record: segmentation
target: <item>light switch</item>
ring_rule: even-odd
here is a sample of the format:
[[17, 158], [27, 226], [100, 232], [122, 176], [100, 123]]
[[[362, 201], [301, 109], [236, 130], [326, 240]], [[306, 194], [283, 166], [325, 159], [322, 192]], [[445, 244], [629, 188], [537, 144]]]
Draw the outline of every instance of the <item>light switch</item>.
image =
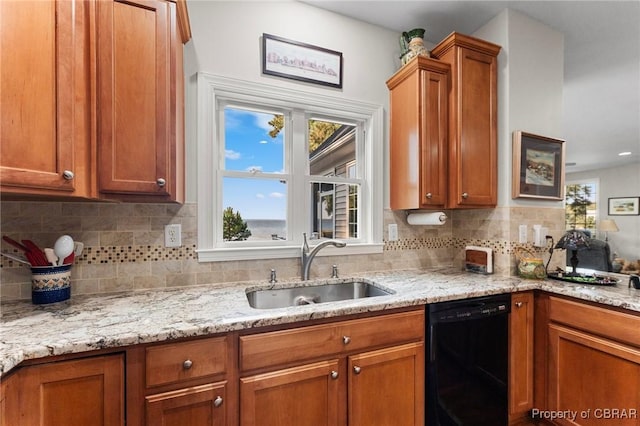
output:
[[398, 231], [397, 224], [393, 223], [395, 224], [389, 224], [388, 227], [388, 240], [391, 241], [397, 241], [398, 239]]

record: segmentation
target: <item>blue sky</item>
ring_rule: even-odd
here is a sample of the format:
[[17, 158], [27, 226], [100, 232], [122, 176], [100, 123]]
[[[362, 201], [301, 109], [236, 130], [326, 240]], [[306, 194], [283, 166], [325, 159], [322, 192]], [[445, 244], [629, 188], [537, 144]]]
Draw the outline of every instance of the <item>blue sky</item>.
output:
[[[283, 131], [275, 138], [270, 137], [268, 132], [272, 129], [268, 122], [273, 118], [273, 114], [256, 112], [244, 110], [225, 108], [225, 170], [248, 171], [254, 170], [265, 173], [282, 173], [284, 166], [284, 154]], [[286, 219], [286, 184], [282, 183], [276, 179], [254, 179], [232, 178], [226, 177], [223, 183], [223, 207], [231, 207], [242, 215], [243, 219]]]

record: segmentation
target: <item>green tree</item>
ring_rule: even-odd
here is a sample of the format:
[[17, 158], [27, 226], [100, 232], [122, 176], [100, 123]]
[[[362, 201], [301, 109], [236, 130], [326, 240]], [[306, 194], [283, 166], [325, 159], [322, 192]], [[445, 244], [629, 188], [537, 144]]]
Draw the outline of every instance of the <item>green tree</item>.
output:
[[[314, 120], [309, 120], [309, 152], [312, 153], [339, 128], [341, 127], [341, 124], [337, 123]], [[277, 136], [284, 126], [284, 115], [274, 115], [273, 119], [268, 124], [273, 128], [269, 131], [269, 135], [273, 138]]]
[[227, 207], [223, 213], [223, 241], [240, 241], [248, 239], [251, 235], [251, 231], [248, 228], [246, 221], [243, 220], [239, 212], [234, 212], [233, 207]]
[[565, 202], [566, 207], [565, 214], [567, 229], [574, 229], [578, 228], [585, 229], [591, 229], [596, 226], [592, 217], [588, 217], [587, 213], [590, 207], [595, 208], [593, 199], [592, 189], [591, 185], [585, 184], [571, 184], [566, 186]]

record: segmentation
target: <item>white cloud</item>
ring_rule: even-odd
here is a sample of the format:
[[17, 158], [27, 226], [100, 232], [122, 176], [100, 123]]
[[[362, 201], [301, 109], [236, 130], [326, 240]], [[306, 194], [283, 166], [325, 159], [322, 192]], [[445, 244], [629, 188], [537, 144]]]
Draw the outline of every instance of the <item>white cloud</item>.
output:
[[240, 153], [232, 150], [225, 150], [225, 158], [232, 160], [235, 160], [240, 159], [241, 155]]
[[257, 193], [259, 194], [256, 194], [256, 198], [263, 199], [265, 198], [265, 195], [261, 193]]
[[274, 198], [284, 198], [285, 196], [285, 194], [278, 192], [273, 192], [269, 194], [269, 197]]
[[265, 140], [261, 140], [260, 139], [259, 144], [266, 144], [269, 142]]
[[245, 170], [249, 172], [255, 173], [256, 172], [260, 172], [264, 169], [263, 168], [262, 166], [250, 166], [245, 169]]

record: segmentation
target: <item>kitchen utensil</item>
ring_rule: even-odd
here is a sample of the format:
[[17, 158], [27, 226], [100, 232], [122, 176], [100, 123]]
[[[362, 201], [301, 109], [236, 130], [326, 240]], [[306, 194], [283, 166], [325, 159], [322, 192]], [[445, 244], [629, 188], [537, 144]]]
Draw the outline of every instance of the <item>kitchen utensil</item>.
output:
[[2, 239], [6, 242], [24, 252], [30, 251], [29, 250], [29, 248], [22, 244], [14, 240], [7, 236], [3, 236]]
[[21, 256], [14, 254], [2, 252], [0, 252], [1, 255], [6, 257], [12, 260], [31, 266], [31, 263], [25, 258]]
[[82, 242], [75, 241], [74, 244], [74, 253], [75, 257], [76, 257], [80, 256], [82, 252], [84, 247], [84, 243]]
[[73, 263], [75, 259], [75, 254], [73, 251], [71, 254], [64, 259], [62, 264], [65, 265], [73, 264]]
[[[33, 259], [32, 264], [34, 266], [50, 266], [43, 251], [31, 240], [21, 240], [22, 244], [27, 247], [32, 258]], [[29, 258], [29, 256], [26, 257]]]
[[54, 245], [53, 249], [55, 254], [58, 258], [58, 265], [62, 265], [65, 258], [71, 254], [74, 250], [74, 242], [72, 238], [68, 235], [63, 235], [57, 239]]
[[44, 249], [45, 255], [49, 263], [54, 266], [58, 264], [58, 256], [53, 252], [55, 251], [51, 248], [46, 248]]

